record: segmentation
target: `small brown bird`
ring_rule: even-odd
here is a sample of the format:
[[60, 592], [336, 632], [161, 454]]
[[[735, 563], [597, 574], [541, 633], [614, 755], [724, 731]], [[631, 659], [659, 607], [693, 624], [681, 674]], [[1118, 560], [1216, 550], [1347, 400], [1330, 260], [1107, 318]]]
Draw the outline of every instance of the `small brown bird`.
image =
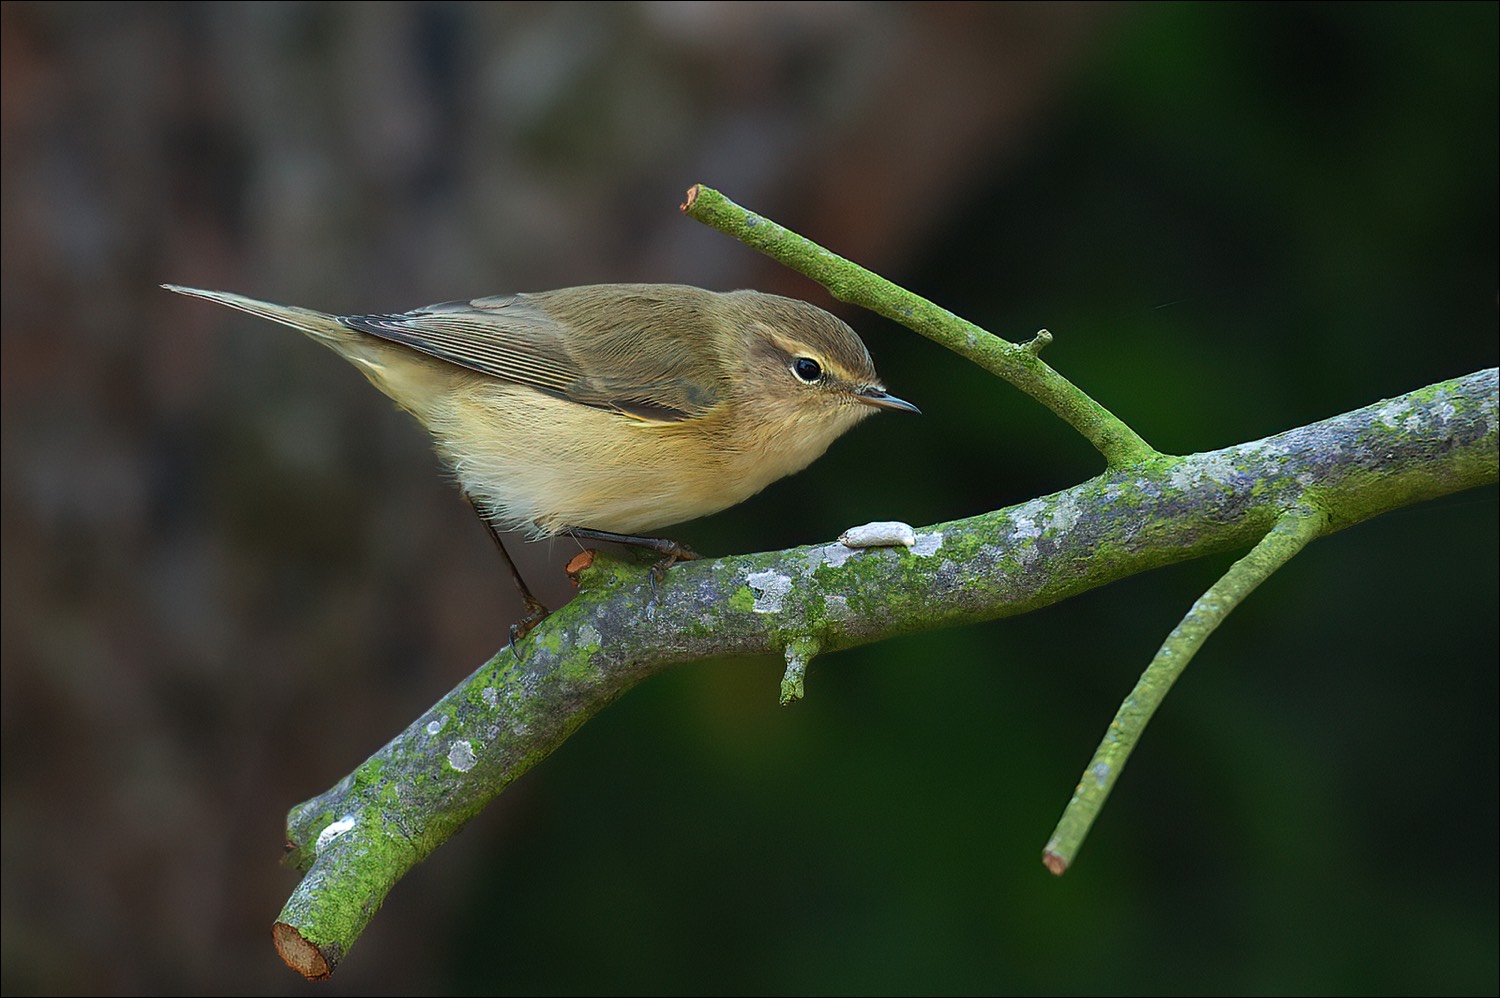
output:
[[679, 285], [617, 284], [498, 296], [433, 305], [401, 314], [341, 316], [258, 301], [235, 294], [164, 285], [168, 290], [207, 299], [296, 328], [340, 354], [426, 428], [503, 553], [527, 605], [527, 616], [511, 629], [516, 641], [547, 614], [514, 568], [497, 531], [516, 528], [535, 538], [562, 534], [642, 545], [664, 554], [658, 573], [673, 561], [697, 556], [680, 544], [637, 534], [719, 511], [813, 462], [838, 437], [876, 409], [919, 410], [885, 391], [863, 342], [846, 323], [809, 303], [749, 290], [720, 293]]

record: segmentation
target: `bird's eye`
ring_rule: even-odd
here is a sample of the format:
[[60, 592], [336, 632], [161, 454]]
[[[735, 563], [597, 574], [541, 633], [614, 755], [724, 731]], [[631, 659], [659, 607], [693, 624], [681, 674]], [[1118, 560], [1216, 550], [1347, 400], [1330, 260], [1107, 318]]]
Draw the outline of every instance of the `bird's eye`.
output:
[[804, 383], [812, 384], [821, 380], [824, 372], [818, 361], [809, 357], [797, 357], [792, 364], [792, 370], [795, 376]]

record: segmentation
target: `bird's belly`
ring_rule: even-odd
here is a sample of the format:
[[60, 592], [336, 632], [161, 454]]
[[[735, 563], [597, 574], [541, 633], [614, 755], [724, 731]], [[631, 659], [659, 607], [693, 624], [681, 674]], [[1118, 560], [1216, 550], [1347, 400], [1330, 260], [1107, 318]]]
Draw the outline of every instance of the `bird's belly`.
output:
[[428, 425], [465, 491], [501, 524], [540, 535], [552, 535], [568, 527], [586, 527], [620, 533], [641, 533], [713, 513], [748, 498], [775, 480], [808, 464], [826, 445], [807, 455], [783, 454], [769, 461], [726, 445], [728, 429], [712, 416], [679, 423], [651, 423], [618, 413], [572, 403], [523, 388], [488, 382], [457, 396], [449, 412], [435, 415]]

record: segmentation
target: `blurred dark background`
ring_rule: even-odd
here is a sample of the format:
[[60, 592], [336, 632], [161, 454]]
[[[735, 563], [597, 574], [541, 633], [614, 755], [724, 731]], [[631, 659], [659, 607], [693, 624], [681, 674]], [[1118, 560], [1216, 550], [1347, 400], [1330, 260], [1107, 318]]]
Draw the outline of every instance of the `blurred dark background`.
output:
[[[1095, 455], [1034, 403], [913, 334], [833, 302], [816, 286], [677, 214], [683, 191], [699, 180], [1013, 340], [1051, 328], [1049, 360], [1164, 449], [1188, 453], [1252, 439], [1497, 363], [1497, 5], [629, 4], [595, 5], [3, 4], [3, 20], [3, 366], [3, 988], [6, 993], [304, 993], [272, 951], [269, 928], [295, 878], [278, 865], [284, 811], [341, 777], [497, 649], [518, 606], [486, 537], [410, 422], [341, 361], [287, 330], [156, 289], [165, 280], [349, 313], [610, 280], [771, 289], [835, 307], [863, 333], [889, 385], [927, 415], [871, 419], [806, 472], [721, 515], [670, 532], [704, 551], [726, 553], [824, 541], [870, 518], [932, 523], [1018, 502], [1096, 474]], [[1045, 874], [1038, 854], [1115, 707], [1167, 632], [1229, 558], [1153, 573], [1021, 619], [895, 641], [817, 660], [803, 704], [777, 708], [777, 660], [729, 660], [691, 666], [645, 684], [588, 725], [398, 887], [324, 993], [1490, 993], [1497, 991], [1496, 492], [1493, 488], [1398, 513], [1315, 544], [1222, 627], [1168, 701], [1072, 872]], [[570, 548], [530, 545], [523, 566], [554, 605]]]

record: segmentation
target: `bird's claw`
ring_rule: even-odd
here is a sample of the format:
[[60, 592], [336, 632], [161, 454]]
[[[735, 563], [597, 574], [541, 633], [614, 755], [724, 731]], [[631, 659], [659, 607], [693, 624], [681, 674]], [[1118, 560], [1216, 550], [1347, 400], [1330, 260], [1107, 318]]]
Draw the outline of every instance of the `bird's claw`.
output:
[[513, 656], [519, 662], [518, 644], [539, 624], [550, 615], [550, 611], [544, 605], [537, 601], [528, 599], [527, 604], [527, 614], [519, 620], [511, 624], [509, 629], [510, 645]]
[[648, 579], [654, 597], [658, 585], [665, 580], [666, 574], [672, 565], [679, 561], [687, 561], [700, 560], [702, 556], [688, 546], [675, 542], [672, 548], [664, 552], [665, 556], [652, 564]]

